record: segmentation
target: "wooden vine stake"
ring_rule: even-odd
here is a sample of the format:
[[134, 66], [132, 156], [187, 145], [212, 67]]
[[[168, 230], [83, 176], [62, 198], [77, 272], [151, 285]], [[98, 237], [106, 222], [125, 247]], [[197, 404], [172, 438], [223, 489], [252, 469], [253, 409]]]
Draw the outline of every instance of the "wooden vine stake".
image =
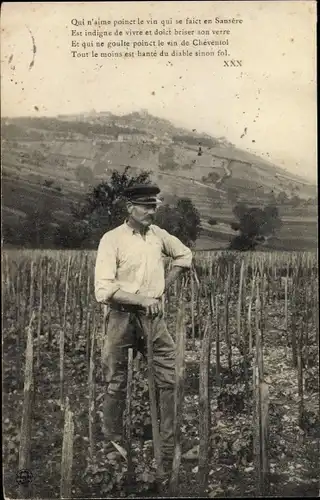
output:
[[166, 305], [165, 294], [163, 294], [161, 299], [162, 309], [163, 317], [165, 320], [166, 316]]
[[35, 265], [34, 261], [31, 261], [30, 281], [30, 290], [29, 311], [31, 312], [31, 316], [33, 314], [34, 300], [35, 291], [34, 293], [35, 278]]
[[[216, 336], [215, 341], [216, 339], [216, 383], [219, 388], [221, 384], [221, 372], [220, 339], [220, 327], [219, 306], [219, 296], [220, 295], [216, 294], [215, 301], [215, 305], [214, 309], [215, 315], [215, 323]], [[210, 296], [210, 300], [212, 299]]]
[[72, 480], [73, 451], [74, 428], [73, 415], [70, 409], [69, 403], [69, 399], [67, 396], [66, 400], [65, 415], [64, 423], [63, 442], [62, 450], [61, 471], [60, 494], [60, 499], [67, 499], [71, 498]]
[[292, 308], [291, 317], [291, 334], [292, 354], [292, 358], [294, 367], [297, 368], [298, 364], [298, 357], [297, 334], [297, 310], [298, 304], [299, 276], [294, 274], [292, 291], [291, 298], [291, 310]]
[[231, 372], [232, 368], [232, 347], [230, 334], [229, 321], [229, 309], [230, 293], [230, 289], [231, 273], [230, 266], [228, 266], [228, 271], [226, 283], [225, 288], [225, 300], [224, 315], [225, 335], [225, 339], [227, 347], [228, 353], [228, 364], [229, 372]]
[[86, 360], [88, 368], [89, 370], [90, 360], [91, 340], [91, 328], [92, 312], [91, 310], [87, 309], [86, 320], [86, 346]]
[[220, 353], [220, 343], [219, 320], [219, 298], [217, 293], [216, 295], [216, 291], [213, 286], [210, 291], [209, 304], [211, 323], [211, 328], [213, 328], [215, 332], [215, 349], [216, 373], [215, 372], [216, 379], [216, 384], [219, 388], [221, 384], [221, 375], [220, 370], [221, 372]]
[[[31, 433], [32, 421], [32, 411], [34, 400], [34, 383], [33, 364], [34, 360], [33, 345], [33, 338], [32, 329], [35, 318], [35, 313], [32, 311], [30, 322], [27, 331], [27, 342], [25, 354], [24, 388], [24, 396], [22, 412], [22, 418], [20, 430], [19, 462], [19, 470], [30, 470]], [[20, 490], [20, 494], [21, 498], [27, 498], [29, 490], [28, 485], [21, 485]]]
[[90, 327], [92, 316], [92, 312], [90, 308], [90, 288], [91, 284], [90, 279], [90, 275], [88, 271], [87, 280], [87, 288], [86, 292], [87, 300], [86, 306], [85, 327], [85, 331], [84, 329], [86, 340], [86, 349], [87, 363], [89, 363], [90, 351]]
[[18, 269], [17, 274], [17, 285], [16, 308], [17, 327], [16, 336], [16, 353], [17, 353], [16, 357], [17, 377], [18, 386], [20, 389], [21, 378], [22, 380], [21, 373], [21, 333], [24, 332], [24, 323], [23, 319], [21, 302], [20, 297], [21, 299], [20, 278], [20, 269]]
[[239, 290], [238, 296], [237, 313], [237, 325], [238, 341], [240, 344], [242, 336], [241, 323], [241, 315], [243, 303], [243, 292], [244, 272], [244, 260], [242, 260], [241, 265], [240, 271]]
[[194, 280], [193, 271], [191, 268], [190, 274], [191, 294], [191, 317], [192, 337], [192, 344], [193, 350], [195, 347], [195, 318], [194, 314], [195, 310], [194, 311], [195, 305], [195, 293]]
[[269, 472], [268, 449], [268, 421], [269, 395], [268, 386], [264, 381], [263, 352], [262, 337], [260, 328], [261, 316], [261, 306], [259, 284], [257, 281], [256, 288], [256, 344], [255, 357], [253, 369], [254, 407], [254, 420], [253, 424], [254, 432], [254, 448], [255, 466], [257, 482], [257, 496], [264, 496], [268, 494]]
[[210, 316], [209, 314], [203, 336], [200, 356], [199, 377], [199, 458], [198, 477], [200, 494], [204, 496], [208, 481], [208, 474], [210, 431], [210, 408], [209, 385], [209, 373], [210, 361], [211, 339]]
[[197, 320], [199, 336], [199, 339], [202, 339], [201, 334], [202, 330], [201, 311], [201, 298], [203, 285], [201, 283], [198, 288], [197, 295]]
[[176, 327], [176, 372], [175, 395], [175, 403], [174, 438], [175, 442], [174, 449], [172, 472], [170, 484], [170, 490], [172, 495], [176, 495], [178, 492], [179, 472], [181, 461], [181, 430], [183, 415], [184, 388], [185, 372], [185, 307], [180, 293], [180, 307], [178, 311]]
[[37, 363], [37, 367], [39, 370], [40, 364], [40, 348], [42, 325], [43, 305], [44, 283], [44, 263], [42, 259], [41, 258], [39, 264], [40, 270], [40, 274], [39, 295], [39, 303], [38, 318], [37, 339], [37, 353], [36, 357]]
[[249, 339], [248, 343], [249, 353], [251, 353], [253, 348], [253, 341], [252, 322], [251, 324], [252, 316], [252, 307], [254, 298], [255, 282], [256, 278], [255, 274], [253, 274], [251, 284], [251, 293], [249, 298], [248, 311], [248, 318], [247, 323], [248, 327]]
[[110, 306], [106, 304], [107, 305], [103, 305], [103, 316], [102, 333], [102, 337], [100, 340], [100, 351], [101, 369], [101, 373], [102, 379], [104, 382], [105, 378], [105, 354], [106, 350], [107, 330], [110, 312]]
[[77, 291], [78, 273], [76, 273], [72, 280], [74, 288], [73, 287], [72, 296], [72, 309], [71, 330], [71, 348], [73, 349], [75, 345], [75, 336], [77, 320], [78, 307], [77, 306]]
[[57, 310], [58, 320], [60, 323], [62, 314], [61, 313], [61, 304], [60, 295], [61, 297], [60, 289], [60, 285], [62, 285], [61, 274], [62, 270], [59, 265], [59, 261], [57, 258], [56, 262], [55, 271], [55, 303], [57, 306]]
[[89, 365], [88, 385], [89, 391], [89, 396], [88, 400], [89, 408], [89, 447], [90, 457], [92, 458], [94, 457], [95, 447], [94, 437], [95, 433], [95, 380], [95, 361], [94, 357], [96, 326], [94, 324], [93, 332], [91, 338], [90, 360]]
[[[312, 305], [313, 315], [313, 320], [316, 331], [316, 340], [318, 346], [320, 341], [319, 330], [319, 290], [317, 284], [316, 286], [317, 280], [316, 282], [317, 278], [315, 275], [314, 279], [315, 283], [315, 287], [313, 289], [313, 301]], [[320, 415], [320, 404], [319, 406], [319, 417]]]
[[[303, 370], [304, 366], [303, 351], [303, 347], [306, 351], [307, 345], [307, 337], [308, 327], [307, 314], [305, 310], [308, 300], [305, 300], [305, 304], [301, 303], [301, 307], [303, 310], [302, 322], [298, 331], [297, 346], [297, 361], [298, 383], [299, 407], [299, 417], [300, 423], [303, 417], [304, 407], [304, 377]], [[301, 281], [299, 284], [303, 286], [305, 282]], [[307, 291], [307, 286], [305, 286], [305, 290]], [[305, 299], [309, 299], [306, 296]]]
[[287, 347], [289, 343], [288, 328], [288, 276], [286, 276], [284, 281], [285, 289], [285, 328]]
[[50, 282], [51, 277], [52, 273], [52, 264], [51, 260], [48, 261], [47, 274], [47, 296], [48, 298], [51, 302], [50, 307], [48, 313], [48, 325], [47, 327], [48, 331], [47, 342], [47, 346], [50, 347], [51, 346], [52, 336], [52, 327], [51, 323], [52, 321], [52, 317], [53, 305], [52, 298], [54, 298], [54, 291], [51, 289]]
[[126, 411], [125, 428], [127, 455], [127, 481], [130, 486], [133, 476], [132, 448], [132, 409], [133, 381], [133, 366], [134, 362], [133, 353], [133, 348], [128, 348], [128, 373], [127, 380], [126, 403]]
[[64, 354], [65, 334], [66, 326], [67, 304], [68, 297], [69, 277], [71, 261], [71, 256], [69, 256], [68, 261], [66, 280], [65, 287], [65, 296], [64, 305], [63, 324], [61, 329], [60, 327], [60, 341], [59, 345], [60, 357], [60, 404], [62, 411], [64, 407], [64, 384], [65, 380], [64, 363]]
[[84, 265], [84, 260], [85, 259], [81, 258], [79, 275], [78, 278], [77, 296], [77, 300], [79, 311], [79, 321], [78, 332], [81, 333], [83, 318], [83, 305], [82, 300], [83, 300], [81, 291], [82, 289], [82, 276]]
[[142, 316], [139, 316], [142, 328], [147, 338], [147, 349], [148, 371], [148, 378], [149, 392], [151, 416], [152, 423], [153, 441], [154, 455], [156, 462], [157, 469], [156, 472], [157, 480], [161, 480], [163, 476], [160, 433], [158, 422], [158, 417], [155, 380], [153, 356], [153, 347], [154, 329], [153, 320]]

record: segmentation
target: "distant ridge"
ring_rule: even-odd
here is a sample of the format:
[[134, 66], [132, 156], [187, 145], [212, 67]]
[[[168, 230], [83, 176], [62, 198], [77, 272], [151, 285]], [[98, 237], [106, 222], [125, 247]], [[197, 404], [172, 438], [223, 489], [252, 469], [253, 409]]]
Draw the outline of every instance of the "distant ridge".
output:
[[[106, 111], [93, 111], [55, 117], [34, 117], [2, 118], [2, 165], [4, 218], [14, 225], [16, 220], [34, 209], [35, 201], [42, 202], [55, 213], [63, 214], [66, 218], [70, 212], [70, 203], [84, 196], [87, 186], [77, 177], [77, 169], [81, 164], [92, 171], [92, 183], [98, 183], [108, 178], [112, 170], [123, 170], [129, 165], [133, 171], [146, 170], [151, 172], [153, 180], [159, 184], [166, 202], [174, 201], [177, 197], [188, 196], [200, 212], [204, 230], [202, 236], [210, 240], [207, 245], [226, 246], [233, 234], [229, 224], [234, 217], [231, 209], [237, 201], [243, 201], [252, 205], [261, 206], [271, 202], [282, 205], [279, 196], [285, 203], [280, 208], [284, 218], [288, 213], [288, 219], [279, 237], [281, 245], [308, 248], [317, 245], [316, 222], [317, 210], [316, 206], [317, 188], [311, 181], [291, 173], [267, 160], [235, 146], [224, 137], [219, 137], [176, 126], [168, 120], [151, 115], [145, 110], [119, 115]], [[284, 201], [295, 198], [295, 208]], [[217, 223], [212, 227], [209, 222], [213, 216]]]

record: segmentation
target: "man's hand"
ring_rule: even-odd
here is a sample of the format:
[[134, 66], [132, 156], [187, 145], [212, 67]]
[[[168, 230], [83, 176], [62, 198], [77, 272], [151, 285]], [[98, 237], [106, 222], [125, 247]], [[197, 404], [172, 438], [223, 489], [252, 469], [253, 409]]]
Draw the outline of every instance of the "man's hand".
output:
[[162, 307], [162, 303], [160, 299], [144, 297], [141, 302], [141, 305], [144, 310], [146, 316], [149, 317], [153, 317], [160, 316], [160, 318], [163, 314]]

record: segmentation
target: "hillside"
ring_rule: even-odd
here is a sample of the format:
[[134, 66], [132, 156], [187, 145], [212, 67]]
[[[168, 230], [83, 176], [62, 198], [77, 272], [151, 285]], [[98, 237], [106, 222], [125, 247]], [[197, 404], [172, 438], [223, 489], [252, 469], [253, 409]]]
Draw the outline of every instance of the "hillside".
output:
[[[14, 227], [18, 219], [24, 218], [37, 207], [40, 212], [43, 207], [52, 213], [53, 223], [69, 217], [71, 205], [85, 195], [87, 188], [75, 172], [80, 164], [92, 169], [95, 184], [106, 178], [113, 169], [123, 170], [129, 164], [133, 171], [142, 169], [151, 171], [153, 178], [162, 189], [165, 201], [170, 202], [176, 197], [189, 196], [201, 213], [203, 230], [197, 246], [201, 248], [226, 247], [234, 233], [229, 224], [233, 219], [232, 208], [238, 199], [257, 205], [262, 205], [276, 198], [284, 224], [277, 239], [269, 244], [274, 248], [299, 250], [315, 248], [317, 244], [317, 222], [316, 186], [252, 154], [235, 147], [224, 138], [218, 138], [176, 127], [171, 122], [153, 116], [144, 111], [121, 116], [93, 112], [80, 115], [31, 118], [2, 119], [2, 169], [3, 223]], [[218, 223], [212, 227], [208, 222], [213, 216]]]

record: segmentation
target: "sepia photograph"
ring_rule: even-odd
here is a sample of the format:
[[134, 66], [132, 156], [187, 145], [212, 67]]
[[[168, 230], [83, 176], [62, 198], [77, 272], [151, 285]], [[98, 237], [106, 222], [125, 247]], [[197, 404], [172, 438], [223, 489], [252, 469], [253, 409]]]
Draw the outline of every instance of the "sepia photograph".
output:
[[3, 2], [1, 21], [1, 68], [2, 428], [3, 494], [6, 499], [202, 498], [319, 497], [320, 456], [317, 133], [316, 31], [317, 15], [315, 0], [176, 1], [98, 2]]

